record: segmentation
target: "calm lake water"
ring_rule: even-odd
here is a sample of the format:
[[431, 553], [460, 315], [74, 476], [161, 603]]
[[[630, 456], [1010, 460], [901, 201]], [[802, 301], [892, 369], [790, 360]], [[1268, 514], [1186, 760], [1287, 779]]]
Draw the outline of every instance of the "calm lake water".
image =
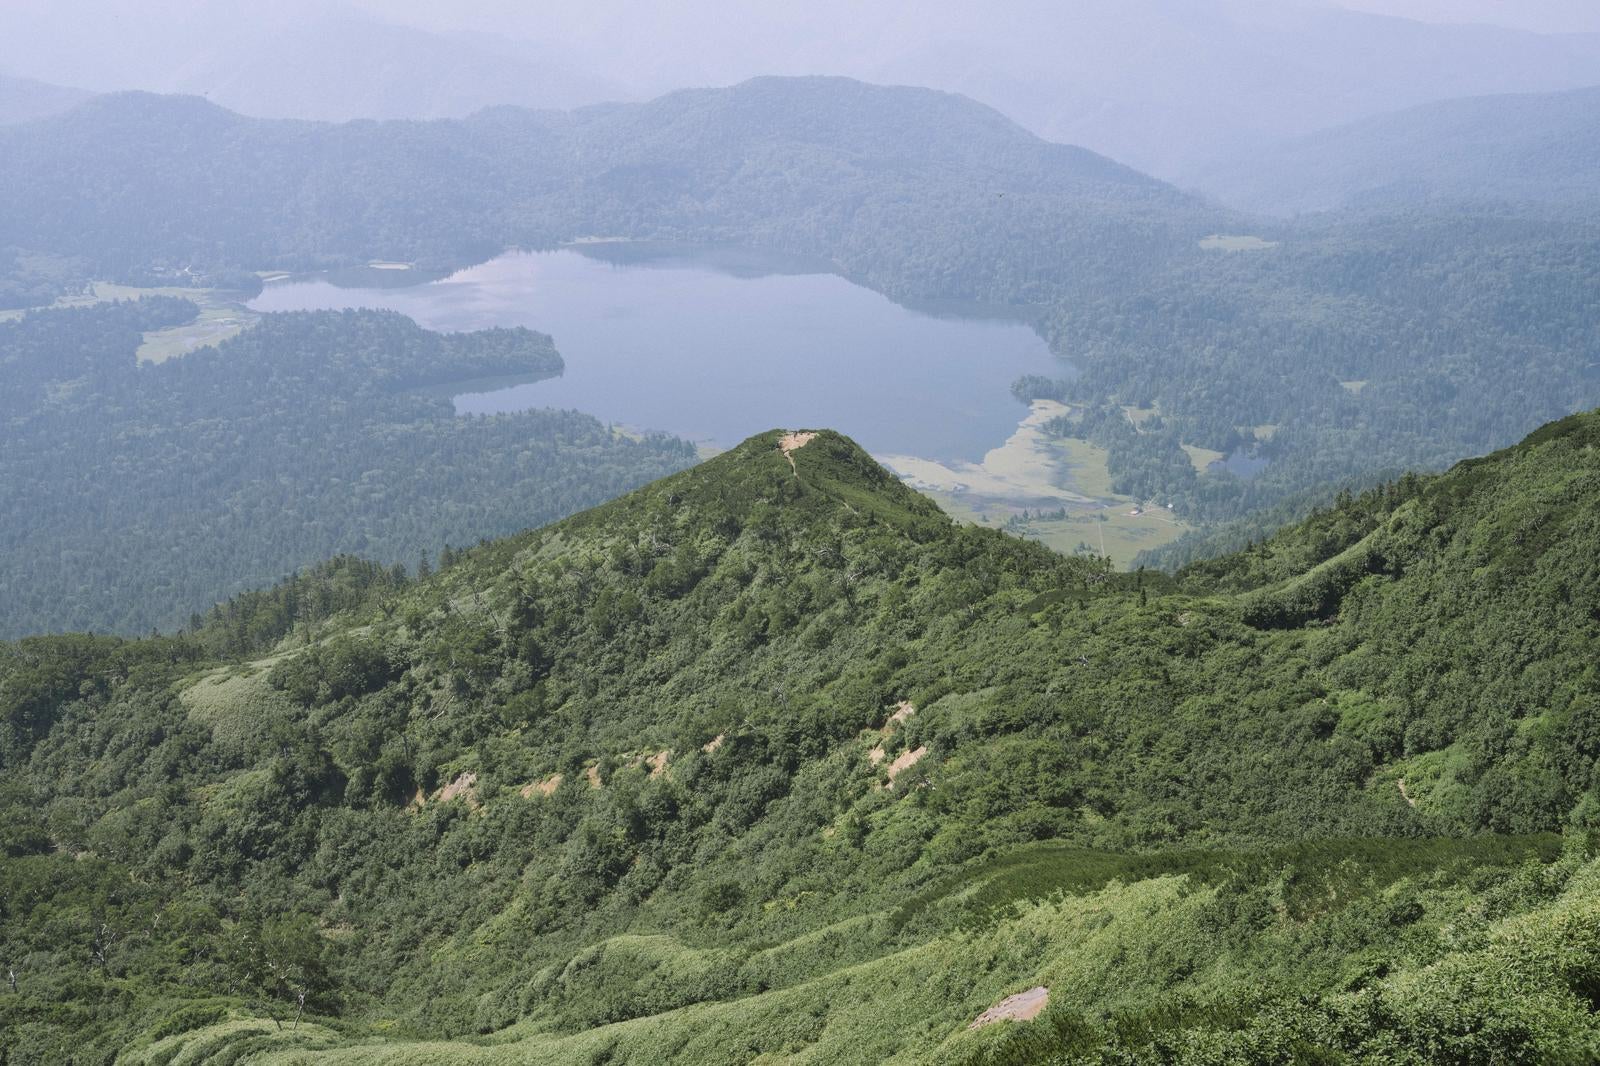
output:
[[599, 244], [545, 253], [512, 253], [441, 279], [406, 285], [401, 271], [274, 282], [249, 307], [261, 311], [368, 307], [394, 309], [433, 330], [462, 331], [497, 326], [524, 326], [551, 334], [567, 365], [563, 377], [535, 383], [464, 386], [454, 400], [460, 414], [484, 414], [540, 407], [575, 408], [613, 423], [729, 446], [767, 428], [833, 427], [875, 452], [908, 454], [944, 460], [978, 458], [1007, 439], [1027, 410], [1010, 395], [1010, 384], [1022, 373], [1062, 376], [1068, 371], [1027, 324], [980, 308], [931, 306], [912, 310], [830, 273], [820, 264], [728, 249]]

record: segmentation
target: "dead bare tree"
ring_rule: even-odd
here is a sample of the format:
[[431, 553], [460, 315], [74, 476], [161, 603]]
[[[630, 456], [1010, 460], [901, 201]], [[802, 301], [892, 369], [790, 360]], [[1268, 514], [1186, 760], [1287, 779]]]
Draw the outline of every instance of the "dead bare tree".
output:
[[92, 943], [92, 958], [104, 969], [108, 966], [109, 954], [111, 950], [120, 938], [120, 932], [114, 929], [106, 921], [102, 921], [97, 924]]

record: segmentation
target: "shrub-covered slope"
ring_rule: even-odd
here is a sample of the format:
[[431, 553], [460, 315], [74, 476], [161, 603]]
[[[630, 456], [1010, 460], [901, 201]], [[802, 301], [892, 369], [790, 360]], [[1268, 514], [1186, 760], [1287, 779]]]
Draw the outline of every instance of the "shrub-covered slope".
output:
[[[1249, 552], [1179, 576], [1115, 575], [994, 532], [956, 526], [841, 436], [765, 434], [714, 460], [551, 527], [477, 549], [408, 586], [345, 562], [231, 606], [213, 627], [185, 640], [31, 639], [0, 651], [0, 959], [17, 978], [0, 992], [7, 1062], [88, 1061], [463, 1062], [988, 1062], [1583, 1061], [1600, 1051], [1595, 822], [1600, 629], [1600, 415], [1551, 425], [1514, 450], [1341, 504]], [[1049, 991], [1039, 1019], [968, 1030], [979, 1011], [1035, 986]], [[221, 662], [217, 649], [272, 645], [266, 657]]]

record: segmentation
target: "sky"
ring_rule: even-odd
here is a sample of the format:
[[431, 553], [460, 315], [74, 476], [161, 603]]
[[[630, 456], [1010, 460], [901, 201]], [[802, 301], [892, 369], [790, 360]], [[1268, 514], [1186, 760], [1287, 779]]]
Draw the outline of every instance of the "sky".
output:
[[1493, 24], [1545, 33], [1579, 32], [1583, 33], [1600, 32], [1600, 0], [1346, 0], [1342, 7], [1433, 22], [1475, 22]]
[[[434, 0], [356, 0], [362, 8], [433, 28], [487, 29], [510, 26], [523, 35], [538, 36], [541, 26], [558, 25], [569, 31], [583, 25], [656, 18], [668, 13], [675, 18], [694, 18], [696, 11], [706, 12], [706, 22], [723, 22], [728, 8], [743, 9], [751, 21], [782, 25], [784, 11], [798, 11], [809, 5], [762, 0], [730, 4], [693, 3], [682, 0], [587, 0], [583, 3], [551, 3], [547, 0], [458, 0], [443, 5]], [[1345, 0], [1328, 5], [1437, 23], [1485, 23], [1545, 33], [1600, 32], [1600, 0]], [[987, 5], [990, 11], [1004, 12], [1004, 2]], [[1302, 0], [1282, 0], [1296, 5]], [[1075, 0], [1063, 0], [1069, 7]]]

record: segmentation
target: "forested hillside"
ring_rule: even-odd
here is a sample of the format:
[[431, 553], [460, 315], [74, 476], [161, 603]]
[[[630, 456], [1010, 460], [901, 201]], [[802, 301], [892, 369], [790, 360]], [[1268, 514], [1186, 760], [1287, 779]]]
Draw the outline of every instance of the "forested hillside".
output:
[[[1588, 310], [1600, 268], [1600, 222], [1507, 204], [1446, 214], [1396, 207], [1291, 224], [1252, 219], [1219, 209], [1084, 150], [1048, 143], [961, 96], [822, 78], [762, 78], [727, 89], [682, 91], [652, 102], [546, 113], [500, 107], [464, 121], [325, 124], [248, 120], [197, 99], [133, 95], [98, 99], [55, 121], [0, 133], [0, 232], [20, 248], [76, 257], [81, 269], [112, 277], [347, 265], [377, 259], [414, 263], [420, 272], [494, 255], [511, 244], [538, 248], [589, 235], [741, 243], [807, 256], [900, 300], [972, 300], [1023, 306], [1078, 375], [1045, 391], [1080, 404], [1077, 419], [1054, 428], [1105, 445], [1116, 492], [1166, 505], [1197, 525], [1250, 517], [1329, 485], [1433, 468], [1511, 443], [1542, 422], [1600, 403], [1597, 325]], [[1188, 448], [1266, 465], [1252, 478], [1195, 464]]]
[[33, 312], [0, 326], [0, 493], [8, 516], [0, 531], [0, 637], [76, 629], [130, 633], [176, 629], [227, 596], [341, 552], [357, 552], [386, 564], [414, 565], [449, 544], [464, 545], [557, 518], [607, 499], [693, 461], [692, 446], [666, 438], [626, 439], [586, 414], [544, 410], [492, 417], [457, 418], [449, 400], [423, 387], [494, 375], [553, 376], [563, 365], [549, 338], [524, 329], [436, 335], [391, 312], [272, 314], [231, 340], [153, 365], [135, 358], [145, 333], [190, 322], [198, 309], [188, 300], [160, 297], [74, 309]]
[[[1548, 425], [1519, 446], [1436, 477], [1408, 477], [1328, 510], [1252, 550], [1178, 575], [1117, 575], [992, 531], [957, 526], [837, 433], [770, 434], [593, 511], [465, 554], [416, 583], [346, 561], [229, 606], [192, 636], [159, 639], [35, 638], [0, 647], [0, 960], [0, 1042], [7, 1064], [59, 1061], [175, 1062], [1203, 1062], [1580, 1062], [1600, 1055], [1600, 865], [1592, 832], [1600, 815], [1600, 413]], [[984, 1009], [1029, 990], [1038, 1020], [969, 1028]]]

